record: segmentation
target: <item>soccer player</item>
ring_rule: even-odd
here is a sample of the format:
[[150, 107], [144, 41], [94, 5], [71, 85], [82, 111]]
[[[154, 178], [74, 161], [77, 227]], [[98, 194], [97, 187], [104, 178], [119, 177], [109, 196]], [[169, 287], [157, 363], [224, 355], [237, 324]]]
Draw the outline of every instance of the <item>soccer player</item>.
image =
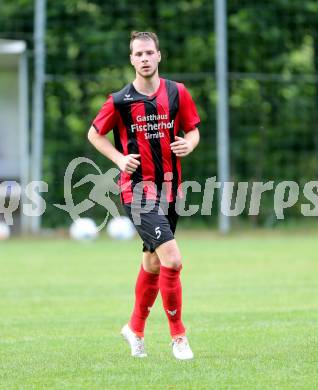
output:
[[[119, 183], [121, 190], [121, 200], [127, 214], [133, 222], [143, 242], [143, 257], [135, 288], [135, 303], [129, 322], [122, 329], [121, 333], [130, 344], [132, 357], [146, 357], [144, 342], [144, 331], [146, 320], [159, 292], [162, 298], [163, 306], [168, 319], [172, 341], [172, 350], [175, 357], [182, 360], [193, 358], [182, 319], [182, 290], [180, 276], [182, 265], [182, 257], [174, 235], [178, 218], [175, 206], [177, 196], [182, 196], [179, 187], [181, 180], [181, 168], [180, 159], [190, 154], [199, 142], [199, 132], [198, 127], [200, 120], [194, 103], [188, 91], [183, 84], [159, 77], [158, 68], [161, 58], [158, 37], [154, 32], [132, 32], [130, 43], [130, 61], [136, 72], [135, 80], [119, 91], [110, 95], [95, 118], [89, 131], [88, 138], [95, 148], [119, 167], [121, 171]], [[140, 223], [136, 223], [133, 215], [135, 198], [141, 197], [141, 209], [147, 202], [152, 205], [147, 212], [140, 213]], [[114, 134], [115, 146], [104, 136], [112, 130]], [[184, 131], [184, 137], [179, 136], [180, 131]]]

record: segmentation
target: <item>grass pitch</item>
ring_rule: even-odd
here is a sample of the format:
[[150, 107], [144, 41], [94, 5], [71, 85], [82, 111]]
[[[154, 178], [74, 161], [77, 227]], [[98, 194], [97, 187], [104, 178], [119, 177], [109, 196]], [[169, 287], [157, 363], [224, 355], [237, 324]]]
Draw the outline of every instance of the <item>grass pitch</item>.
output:
[[184, 260], [182, 275], [184, 298], [184, 320], [195, 356], [195, 360], [188, 362], [175, 361], [171, 353], [167, 322], [159, 296], [149, 319], [146, 333], [147, 359], [139, 360], [130, 358], [128, 347], [119, 335], [120, 328], [127, 320], [133, 304], [133, 288], [140, 261], [140, 244], [138, 240], [126, 243], [102, 240], [86, 245], [64, 240], [13, 240], [0, 244], [0, 389], [251, 389], [318, 389], [317, 367], [318, 359], [318, 242], [316, 235], [270, 234], [223, 238], [216, 235], [187, 233], [178, 237]]

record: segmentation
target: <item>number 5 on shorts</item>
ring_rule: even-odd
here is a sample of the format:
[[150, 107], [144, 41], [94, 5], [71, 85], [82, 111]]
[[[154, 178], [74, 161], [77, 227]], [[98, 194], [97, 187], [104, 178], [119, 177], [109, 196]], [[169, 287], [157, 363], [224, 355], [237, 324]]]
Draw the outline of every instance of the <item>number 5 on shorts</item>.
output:
[[156, 238], [159, 239], [161, 235], [161, 231], [159, 226], [155, 228]]

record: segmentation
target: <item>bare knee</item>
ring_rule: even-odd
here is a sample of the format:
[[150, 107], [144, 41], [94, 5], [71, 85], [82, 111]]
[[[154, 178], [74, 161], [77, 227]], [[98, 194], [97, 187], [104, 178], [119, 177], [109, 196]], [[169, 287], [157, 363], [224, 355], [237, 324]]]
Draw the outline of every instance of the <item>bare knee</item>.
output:
[[159, 274], [160, 270], [160, 261], [156, 253], [144, 252], [143, 259], [143, 267], [146, 272], [154, 273], [155, 274]]
[[181, 267], [182, 263], [182, 258], [181, 253], [177, 245], [175, 240], [171, 240], [171, 241], [165, 243], [161, 245], [157, 248], [156, 252], [162, 265], [169, 268], [179, 269]]
[[181, 254], [177, 254], [176, 252], [176, 254], [166, 259], [162, 262], [162, 265], [169, 268], [178, 269], [181, 267], [182, 263]]

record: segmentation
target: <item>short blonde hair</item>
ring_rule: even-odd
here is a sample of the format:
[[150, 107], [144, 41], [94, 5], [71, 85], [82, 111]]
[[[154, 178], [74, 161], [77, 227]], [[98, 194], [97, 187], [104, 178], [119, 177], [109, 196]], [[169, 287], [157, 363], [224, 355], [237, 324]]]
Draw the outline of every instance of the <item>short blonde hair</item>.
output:
[[159, 51], [159, 40], [157, 35], [155, 34], [157, 33], [149, 32], [144, 32], [132, 31], [130, 35], [130, 50], [132, 53], [132, 47], [133, 41], [137, 39], [144, 40], [153, 40], [155, 44], [157, 51]]

